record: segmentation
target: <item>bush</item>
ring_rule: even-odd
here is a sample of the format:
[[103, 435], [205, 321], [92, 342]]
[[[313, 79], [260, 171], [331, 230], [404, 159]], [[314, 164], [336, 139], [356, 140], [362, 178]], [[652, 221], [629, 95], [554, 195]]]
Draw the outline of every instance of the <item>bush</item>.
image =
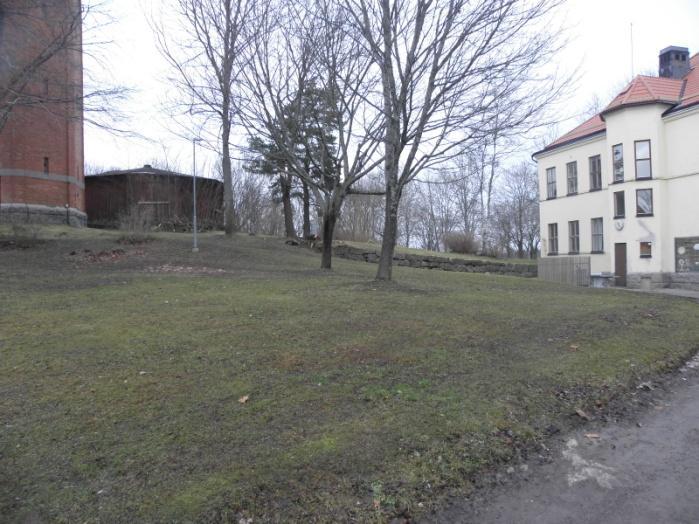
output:
[[119, 229], [126, 233], [119, 239], [119, 243], [130, 244], [136, 244], [148, 242], [151, 238], [147, 233], [152, 230], [152, 216], [147, 209], [143, 209], [136, 205], [131, 208], [129, 212], [125, 213], [120, 216]]
[[445, 235], [444, 242], [445, 246], [449, 252], [464, 254], [476, 254], [479, 248], [477, 240], [472, 233], [462, 232], [453, 232]]
[[0, 242], [0, 247], [23, 249], [28, 249], [44, 242], [39, 237], [39, 233], [40, 227], [35, 224], [22, 224], [14, 223], [11, 227], [11, 231], [9, 236], [7, 239]]

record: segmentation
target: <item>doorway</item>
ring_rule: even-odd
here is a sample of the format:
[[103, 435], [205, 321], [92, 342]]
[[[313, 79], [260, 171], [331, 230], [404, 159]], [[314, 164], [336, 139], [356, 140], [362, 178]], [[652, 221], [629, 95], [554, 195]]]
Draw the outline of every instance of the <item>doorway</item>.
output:
[[626, 287], [627, 283], [627, 243], [615, 243], [615, 285], [618, 287]]

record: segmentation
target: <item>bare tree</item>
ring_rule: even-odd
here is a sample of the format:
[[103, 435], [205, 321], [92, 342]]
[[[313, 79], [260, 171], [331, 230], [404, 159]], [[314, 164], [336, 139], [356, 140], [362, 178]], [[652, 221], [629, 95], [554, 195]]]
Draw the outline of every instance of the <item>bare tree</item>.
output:
[[491, 226], [499, 240], [500, 247], [505, 250], [509, 257], [513, 252], [517, 257], [522, 258], [526, 256], [533, 258], [537, 256], [539, 241], [539, 226], [538, 187], [537, 173], [535, 168], [530, 162], [522, 162], [505, 172], [503, 186], [498, 195], [494, 220]]
[[382, 183], [377, 177], [366, 177], [355, 186], [357, 192], [348, 196], [345, 201], [341, 217], [337, 227], [337, 235], [338, 239], [366, 242], [378, 240], [381, 226], [381, 220], [383, 208]]
[[559, 87], [554, 78], [539, 70], [557, 48], [557, 41], [543, 25], [559, 0], [448, 0], [437, 2], [433, 0], [392, 1], [388, 0], [343, 0], [346, 16], [355, 26], [362, 44], [371, 55], [381, 75], [382, 111], [385, 122], [384, 142], [385, 146], [384, 164], [386, 191], [385, 220], [382, 250], [376, 279], [391, 280], [393, 255], [398, 231], [398, 210], [403, 190], [422, 170], [436, 165], [485, 136], [510, 134], [528, 127], [558, 93]]
[[416, 206], [418, 220], [416, 230], [415, 230], [421, 241], [421, 247], [428, 250], [439, 251], [447, 250], [446, 239], [458, 226], [459, 220], [457, 203], [455, 197], [455, 183], [452, 179], [452, 175], [450, 171], [442, 169], [434, 173], [428, 178], [416, 184], [416, 189], [418, 196], [418, 202]]
[[417, 184], [405, 186], [402, 196], [399, 209], [398, 236], [397, 242], [401, 242], [405, 247], [412, 247], [416, 241], [419, 228], [419, 221], [418, 204], [420, 197]]
[[[246, 26], [251, 23], [254, 4], [254, 0], [170, 0], [177, 19], [177, 28], [170, 27], [166, 22], [153, 19], [152, 24], [155, 29], [160, 50], [174, 72], [172, 80], [181, 96], [176, 102], [179, 107], [194, 118], [200, 118], [201, 131], [211, 148], [217, 151], [220, 155], [224, 186], [224, 224], [226, 235], [231, 236], [235, 230], [232, 172], [231, 136], [239, 110], [235, 88], [244, 67], [244, 50], [248, 43]], [[212, 128], [213, 132], [209, 135], [207, 130]]]
[[[323, 269], [331, 269], [333, 235], [346, 197], [357, 190], [357, 183], [381, 163], [380, 155], [382, 117], [375, 109], [377, 101], [373, 95], [376, 82], [372, 77], [371, 58], [360, 43], [348, 33], [347, 21], [343, 11], [331, 0], [310, 0], [306, 3], [271, 2], [261, 7], [255, 17], [257, 22], [246, 77], [246, 123], [248, 131], [273, 142], [296, 177], [308, 185], [320, 210], [322, 226], [323, 253], [321, 263]], [[304, 95], [309, 88], [315, 90], [323, 100], [324, 111], [317, 112], [316, 127], [330, 131], [313, 134], [298, 133], [286, 115], [290, 109], [297, 119], [307, 119]], [[319, 154], [307, 156], [297, 154], [299, 148], [319, 150]], [[336, 138], [331, 142], [326, 137], [331, 135]]]
[[[118, 109], [118, 103], [127, 97], [129, 90], [121, 86], [108, 86], [101, 82], [97, 85], [84, 85], [82, 73], [66, 77], [64, 62], [76, 63], [75, 71], [81, 71], [84, 52], [97, 59], [99, 51], [109, 43], [99, 39], [98, 32], [110, 21], [100, 1], [82, 3], [78, 0], [3, 0], [0, 4], [0, 109], [0, 132], [4, 128], [13, 111], [20, 108], [35, 108], [61, 117], [80, 118], [94, 125], [114, 131], [122, 131], [115, 125], [122, 116]], [[84, 30], [89, 34], [88, 40], [83, 37]]]
[[454, 196], [458, 210], [458, 214], [460, 221], [460, 227], [464, 233], [473, 236], [477, 233], [480, 216], [480, 194], [481, 186], [479, 182], [480, 176], [480, 171], [477, 163], [472, 155], [464, 153], [456, 157], [454, 161], [454, 172], [455, 176], [454, 185]]

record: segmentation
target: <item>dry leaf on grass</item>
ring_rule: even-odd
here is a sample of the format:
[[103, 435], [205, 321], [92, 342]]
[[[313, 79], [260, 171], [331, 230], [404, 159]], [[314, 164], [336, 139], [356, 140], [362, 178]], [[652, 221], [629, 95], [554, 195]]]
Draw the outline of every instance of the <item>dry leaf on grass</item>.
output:
[[581, 409], [576, 409], [575, 412], [579, 417], [584, 419], [585, 420], [591, 420], [590, 416]]

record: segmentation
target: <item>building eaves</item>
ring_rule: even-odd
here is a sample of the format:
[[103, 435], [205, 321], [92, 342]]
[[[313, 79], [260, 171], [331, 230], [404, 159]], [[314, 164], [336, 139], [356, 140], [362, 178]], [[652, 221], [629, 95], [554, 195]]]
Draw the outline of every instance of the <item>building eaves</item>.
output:
[[542, 154], [551, 152], [558, 149], [568, 146], [577, 142], [581, 142], [600, 135], [606, 134], [606, 128], [605, 128], [582, 135], [567, 140], [553, 143], [545, 148], [532, 154], [532, 159], [536, 160], [536, 157]]

